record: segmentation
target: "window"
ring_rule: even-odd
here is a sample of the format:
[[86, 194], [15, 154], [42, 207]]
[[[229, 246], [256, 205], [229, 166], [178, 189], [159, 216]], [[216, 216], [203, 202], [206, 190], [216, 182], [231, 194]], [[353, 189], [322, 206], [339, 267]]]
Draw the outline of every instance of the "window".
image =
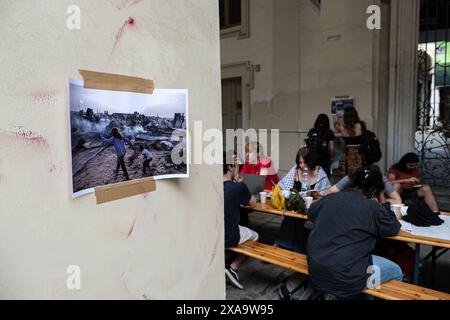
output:
[[421, 10], [420, 27], [420, 31], [428, 31], [433, 32], [440, 29], [446, 29], [450, 28], [450, 19], [449, 21], [450, 13], [450, 0], [421, 0]]
[[321, 0], [310, 0], [310, 2], [313, 6], [315, 10], [316, 10], [318, 14], [320, 14], [321, 8]]
[[220, 0], [220, 28], [223, 29], [241, 25], [241, 0]]
[[220, 21], [221, 37], [227, 37], [236, 36], [240, 39], [249, 37], [248, 17], [249, 7], [249, 0], [219, 0]]
[[320, 10], [321, 6], [321, 0], [311, 0], [311, 1], [315, 7], [319, 10]]

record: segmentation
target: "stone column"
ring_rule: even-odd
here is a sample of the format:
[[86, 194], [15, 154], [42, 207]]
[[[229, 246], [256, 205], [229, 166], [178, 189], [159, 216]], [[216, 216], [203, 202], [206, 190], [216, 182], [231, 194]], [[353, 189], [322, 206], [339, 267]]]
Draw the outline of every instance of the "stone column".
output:
[[390, 82], [388, 116], [387, 158], [387, 162], [390, 166], [397, 161], [403, 155], [414, 150], [416, 123], [417, 95], [417, 59], [419, 28], [420, 6], [420, 0], [391, 0], [391, 39], [390, 62]]

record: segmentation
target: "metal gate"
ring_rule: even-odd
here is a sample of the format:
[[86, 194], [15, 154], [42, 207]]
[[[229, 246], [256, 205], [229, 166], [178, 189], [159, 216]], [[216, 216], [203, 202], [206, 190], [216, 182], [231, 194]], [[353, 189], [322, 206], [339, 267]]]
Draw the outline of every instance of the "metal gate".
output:
[[450, 0], [421, 0], [421, 17], [418, 59], [418, 98], [416, 139], [415, 143], [416, 151], [420, 158], [424, 180], [434, 186], [450, 187], [450, 37], [449, 20]]

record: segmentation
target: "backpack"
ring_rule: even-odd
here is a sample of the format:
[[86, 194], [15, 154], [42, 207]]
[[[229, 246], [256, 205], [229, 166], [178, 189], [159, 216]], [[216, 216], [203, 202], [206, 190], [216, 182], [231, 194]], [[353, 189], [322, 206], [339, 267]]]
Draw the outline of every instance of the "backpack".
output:
[[278, 292], [281, 300], [307, 300], [311, 297], [312, 293], [312, 287], [308, 284], [308, 279], [301, 275], [297, 274], [293, 274], [283, 279], [278, 286]]
[[324, 148], [324, 145], [326, 145], [326, 141], [324, 140], [316, 129], [312, 129], [309, 133], [307, 139], [305, 139], [306, 147], [307, 145], [308, 150], [316, 152], [320, 154], [324, 152], [325, 151], [326, 153], [326, 148]]
[[382, 156], [382, 154], [379, 141], [374, 133], [368, 130], [365, 130], [363, 134], [363, 143], [362, 147], [364, 156], [365, 163], [366, 165], [370, 165], [376, 163], [381, 160]]

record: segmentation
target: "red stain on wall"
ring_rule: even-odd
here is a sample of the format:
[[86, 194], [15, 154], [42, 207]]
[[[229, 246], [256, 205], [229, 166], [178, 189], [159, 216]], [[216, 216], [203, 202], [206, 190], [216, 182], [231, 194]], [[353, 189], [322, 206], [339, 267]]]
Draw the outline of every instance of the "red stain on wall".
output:
[[46, 139], [40, 135], [31, 131], [27, 131], [21, 130], [16, 132], [12, 132], [13, 135], [20, 140], [29, 144], [38, 145], [46, 147], [48, 147], [48, 143]]
[[135, 219], [128, 233], [128, 234], [127, 238], [131, 237], [132, 234], [134, 230], [136, 222], [136, 219]]
[[35, 145], [48, 148], [47, 147], [49, 146], [47, 140], [42, 136], [38, 134], [31, 131], [27, 131], [22, 129], [20, 130], [11, 132], [7, 132], [0, 130], [0, 137], [2, 137], [5, 139], [12, 140], [16, 140], [31, 145]]
[[113, 51], [115, 50], [122, 38], [126, 30], [132, 28], [136, 26], [136, 21], [133, 17], [129, 17], [118, 31], [116, 35], [116, 39], [113, 47]]

